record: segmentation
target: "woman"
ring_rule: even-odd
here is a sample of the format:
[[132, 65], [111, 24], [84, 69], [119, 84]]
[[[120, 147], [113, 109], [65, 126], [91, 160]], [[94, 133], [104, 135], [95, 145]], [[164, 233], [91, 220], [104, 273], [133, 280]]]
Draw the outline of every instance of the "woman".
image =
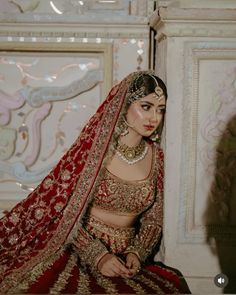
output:
[[151, 255], [161, 236], [163, 213], [163, 152], [157, 145], [153, 144], [161, 133], [167, 95], [166, 88], [163, 82], [150, 71], [132, 73], [110, 91], [109, 95], [82, 131], [80, 136], [54, 169], [28, 197], [20, 203], [0, 221], [0, 285], [2, 293], [114, 293], [179, 293], [189, 291], [182, 288], [180, 278], [172, 271], [158, 265], [147, 265], [147, 258]]

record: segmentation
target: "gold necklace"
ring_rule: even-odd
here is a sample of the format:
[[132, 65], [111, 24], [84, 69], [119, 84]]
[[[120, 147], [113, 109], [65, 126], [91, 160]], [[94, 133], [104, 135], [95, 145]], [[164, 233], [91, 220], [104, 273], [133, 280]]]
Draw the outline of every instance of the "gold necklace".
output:
[[130, 147], [127, 145], [120, 142], [119, 141], [117, 147], [116, 151], [117, 155], [123, 160], [130, 165], [133, 164], [137, 163], [137, 162], [142, 160], [146, 155], [148, 150], [148, 148], [145, 143], [145, 141], [143, 138], [138, 145], [134, 147]]

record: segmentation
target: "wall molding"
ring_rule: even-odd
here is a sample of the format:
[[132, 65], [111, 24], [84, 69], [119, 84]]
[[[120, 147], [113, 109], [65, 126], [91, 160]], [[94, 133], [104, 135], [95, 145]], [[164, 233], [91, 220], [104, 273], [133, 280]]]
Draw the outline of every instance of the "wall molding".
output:
[[150, 24], [157, 32], [156, 38], [158, 41], [166, 37], [211, 37], [232, 38], [236, 37], [236, 9], [220, 9], [212, 8], [214, 9], [203, 8], [205, 9], [197, 8], [185, 8], [161, 7], [154, 12], [150, 19]]
[[34, 23], [35, 24], [29, 24], [24, 23], [15, 25], [4, 24], [0, 24], [0, 37], [8, 37], [8, 36], [21, 38], [19, 37], [30, 38], [34, 37], [41, 38], [101, 38], [107, 39], [132, 38], [140, 38], [149, 39], [149, 29], [148, 25], [139, 24], [131, 26], [123, 25], [110, 25], [109, 27], [98, 24], [96, 25], [87, 24], [79, 25], [71, 25], [65, 24], [61, 25], [43, 24], [39, 25]]
[[225, 239], [228, 245], [235, 245], [236, 241], [236, 226], [222, 225], [221, 223], [209, 226], [203, 225], [196, 225], [194, 222], [194, 215], [195, 202], [197, 197], [196, 192], [196, 172], [198, 164], [197, 161], [197, 134], [199, 130], [199, 123], [198, 119], [199, 115], [199, 90], [200, 62], [203, 60], [236, 60], [236, 42], [209, 42], [184, 42], [184, 76], [183, 87], [184, 91], [183, 96], [183, 123], [181, 164], [180, 192], [179, 193], [180, 198], [179, 227], [179, 243], [199, 243], [204, 244], [206, 241], [206, 232], [211, 233], [215, 238], [219, 238], [221, 240]]

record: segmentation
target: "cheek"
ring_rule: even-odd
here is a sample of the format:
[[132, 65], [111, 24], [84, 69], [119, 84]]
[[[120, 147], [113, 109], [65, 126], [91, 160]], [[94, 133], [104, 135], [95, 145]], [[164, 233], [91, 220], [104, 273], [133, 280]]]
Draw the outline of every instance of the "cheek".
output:
[[127, 115], [127, 119], [133, 121], [133, 122], [137, 120], [141, 120], [145, 119], [145, 114], [140, 110], [136, 107], [131, 107], [128, 111]]

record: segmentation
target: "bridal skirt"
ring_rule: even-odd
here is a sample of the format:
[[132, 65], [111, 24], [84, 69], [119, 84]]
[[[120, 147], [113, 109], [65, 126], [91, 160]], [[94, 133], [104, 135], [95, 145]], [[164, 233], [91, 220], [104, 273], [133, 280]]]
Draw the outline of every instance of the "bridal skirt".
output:
[[[95, 271], [90, 269], [88, 266], [81, 263], [80, 259], [72, 247], [67, 247], [51, 256], [47, 261], [43, 261], [37, 265], [19, 282], [8, 291], [8, 293], [55, 294], [111, 294], [171, 294], [190, 293], [187, 285], [182, 276], [177, 272], [161, 263], [154, 263], [151, 265], [144, 265], [138, 274], [131, 278], [127, 279], [119, 277], [106, 277]], [[95, 237], [100, 238], [109, 249], [119, 249], [120, 252], [125, 240], [123, 235], [133, 235], [133, 229], [124, 229], [113, 228], [104, 224], [100, 221], [90, 217], [87, 222], [86, 228]], [[120, 234], [116, 233], [120, 230]], [[122, 257], [118, 252], [118, 256]]]

